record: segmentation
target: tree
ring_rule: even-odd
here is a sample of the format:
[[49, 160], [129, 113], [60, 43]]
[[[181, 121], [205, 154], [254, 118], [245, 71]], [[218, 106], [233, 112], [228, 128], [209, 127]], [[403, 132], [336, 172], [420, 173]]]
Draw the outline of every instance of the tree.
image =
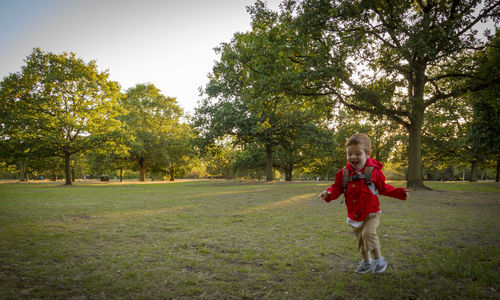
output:
[[14, 131], [10, 124], [11, 124], [9, 117], [11, 110], [8, 114], [3, 113], [1, 120], [4, 120], [1, 128], [0, 153], [1, 160], [8, 166], [15, 166], [18, 170], [18, 177], [20, 181], [28, 181], [29, 177], [30, 165], [36, 161], [37, 157], [33, 155], [33, 151], [37, 144], [29, 145], [19, 136], [21, 132]]
[[251, 31], [246, 33], [236, 33], [231, 42], [222, 44], [216, 51], [221, 54], [220, 61], [216, 62], [209, 77], [210, 81], [205, 88], [204, 92], [207, 97], [197, 109], [195, 118], [197, 126], [206, 138], [213, 140], [226, 135], [232, 135], [236, 144], [242, 145], [257, 143], [264, 147], [266, 159], [266, 180], [273, 180], [273, 154], [278, 146], [291, 139], [286, 134], [291, 133], [310, 119], [288, 118], [295, 112], [303, 113], [303, 116], [316, 114], [305, 114], [314, 105], [316, 112], [321, 111], [324, 115], [329, 99], [325, 97], [316, 99], [310, 97], [285, 95], [283, 89], [276, 83], [275, 78], [287, 73], [289, 68], [293, 68], [293, 63], [287, 59], [285, 43], [287, 37], [280, 26], [269, 27], [277, 21], [277, 15], [270, 13], [264, 22], [253, 22]]
[[121, 136], [109, 141], [103, 145], [98, 149], [86, 153], [85, 157], [89, 167], [88, 174], [93, 175], [116, 174], [117, 170], [119, 170], [120, 183], [123, 181], [123, 171], [133, 167], [133, 163], [130, 158], [129, 151], [130, 150], [126, 145], [127, 138], [131, 138], [131, 134], [127, 133], [123, 130]]
[[[9, 165], [13, 165], [18, 168], [20, 181], [28, 181], [29, 177], [30, 166], [34, 161], [42, 155], [40, 149], [44, 149], [44, 144], [34, 138], [24, 125], [32, 123], [32, 116], [38, 113], [35, 106], [31, 104], [26, 95], [31, 94], [30, 87], [33, 83], [30, 82], [28, 76], [23, 76], [20, 72], [6, 76], [0, 84], [0, 118], [1, 122], [0, 133], [1, 138], [0, 143], [0, 157]], [[53, 155], [52, 150], [48, 153], [42, 153], [46, 156]]]
[[423, 168], [427, 179], [439, 179], [453, 176], [451, 166], [464, 167], [474, 160], [470, 143], [468, 143], [467, 130], [468, 124], [471, 119], [471, 107], [467, 102], [465, 97], [459, 97], [436, 103], [428, 108], [425, 113], [424, 122], [422, 130], [422, 158]]
[[174, 124], [169, 134], [164, 141], [162, 149], [160, 162], [166, 165], [166, 169], [168, 172], [170, 181], [175, 181], [175, 174], [184, 174], [187, 167], [196, 154], [193, 148], [194, 134], [190, 126], [186, 124]]
[[[500, 96], [500, 73], [499, 69], [500, 63], [500, 55], [498, 50], [500, 46], [500, 34], [497, 33], [486, 48], [478, 53], [476, 60], [478, 66], [477, 75], [473, 79], [468, 82], [472, 90], [479, 86], [487, 86], [487, 88], [481, 90], [470, 94], [469, 99], [471, 103], [473, 114], [472, 121], [469, 128], [469, 141], [473, 149], [476, 156], [483, 160], [489, 159], [496, 162], [497, 169], [496, 182], [499, 182], [500, 166], [500, 140], [498, 137], [500, 125], [500, 106], [499, 102]], [[471, 181], [475, 180], [474, 168], [472, 168]]]
[[280, 143], [275, 154], [276, 165], [285, 172], [285, 181], [291, 181], [294, 169], [299, 169], [305, 167], [313, 162], [317, 159], [324, 159], [329, 156], [333, 157], [335, 154], [333, 150], [336, 145], [336, 141], [331, 130], [323, 127], [322, 124], [317, 124], [313, 122], [308, 122], [298, 126], [289, 126], [289, 132], [284, 137], [284, 142]]
[[261, 145], [255, 144], [246, 144], [242, 149], [234, 150], [231, 154], [230, 158], [231, 162], [230, 168], [237, 178], [238, 177], [249, 178], [253, 180], [258, 180], [260, 181], [262, 177], [266, 176], [266, 170], [265, 149]]
[[[409, 137], [408, 172], [408, 187], [423, 188], [421, 151], [422, 129], [426, 109], [431, 105], [465, 94], [470, 88], [457, 88], [456, 84], [473, 75], [474, 66], [466, 61], [483, 43], [474, 26], [490, 19], [498, 20], [500, 2], [494, 0], [478, 1], [393, 1], [389, 4], [385, 1], [360, 0], [354, 1], [304, 0], [299, 3], [291, 1], [284, 1], [281, 24], [289, 29], [288, 47], [293, 50], [289, 58], [298, 65], [292, 72], [277, 79], [292, 93], [304, 95], [331, 95], [348, 107], [376, 115], [385, 116], [405, 127]], [[258, 2], [255, 7], [257, 12], [253, 17], [266, 19], [269, 12]]]
[[135, 162], [140, 173], [140, 181], [145, 181], [146, 171], [153, 166], [166, 166], [163, 154], [165, 153], [168, 141], [174, 130], [178, 125], [179, 121], [182, 116], [182, 110], [178, 105], [175, 98], [163, 96], [160, 92], [153, 84], [137, 84], [136, 86], [127, 90], [126, 97], [122, 99], [121, 104], [128, 112], [121, 119], [126, 125], [126, 130], [132, 136], [125, 142], [129, 148], [129, 155]]
[[13, 154], [18, 156], [41, 157], [59, 156], [64, 158], [66, 184], [71, 185], [70, 163], [71, 155], [95, 148], [113, 137], [120, 128], [120, 122], [114, 118], [122, 111], [117, 105], [117, 101], [121, 94], [119, 84], [109, 80], [108, 72], [99, 72], [95, 61], [86, 63], [73, 53], [54, 54], [49, 52], [44, 52], [37, 48], [27, 57], [25, 66], [17, 73], [11, 74], [4, 79], [1, 84], [1, 95], [2, 105], [0, 109], [2, 117], [2, 144], [18, 149]]
[[215, 144], [207, 145], [203, 150], [202, 156], [204, 164], [207, 172], [211, 178], [223, 178], [230, 179], [230, 168], [232, 155], [235, 151], [231, 146], [231, 142], [227, 139], [222, 139], [213, 143]]

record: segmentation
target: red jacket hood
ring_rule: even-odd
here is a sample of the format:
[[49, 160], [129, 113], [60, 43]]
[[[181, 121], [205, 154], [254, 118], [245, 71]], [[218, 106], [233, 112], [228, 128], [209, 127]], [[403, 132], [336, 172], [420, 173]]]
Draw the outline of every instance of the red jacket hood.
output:
[[[370, 157], [366, 160], [365, 167], [373, 167], [377, 168], [381, 170], [383, 167], [382, 163]], [[346, 166], [349, 170], [354, 171], [355, 171], [349, 163], [348, 161]]]

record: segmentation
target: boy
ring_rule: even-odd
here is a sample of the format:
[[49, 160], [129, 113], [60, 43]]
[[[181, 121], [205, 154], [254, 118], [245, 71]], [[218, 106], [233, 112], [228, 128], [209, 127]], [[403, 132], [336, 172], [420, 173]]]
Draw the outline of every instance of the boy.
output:
[[375, 273], [381, 273], [386, 270], [387, 264], [381, 254], [380, 244], [376, 232], [381, 217], [380, 203], [376, 193], [402, 200], [407, 200], [410, 190], [403, 188], [396, 188], [385, 183], [386, 178], [382, 172], [382, 164], [371, 157], [371, 142], [369, 137], [364, 134], [355, 134], [347, 139], [345, 146], [347, 157], [347, 165], [336, 174], [334, 184], [325, 191], [318, 195], [318, 198], [324, 199], [327, 202], [337, 199], [343, 192], [347, 209], [347, 223], [353, 228], [353, 232], [358, 241], [358, 247], [363, 258], [355, 272], [363, 274], [370, 272]]

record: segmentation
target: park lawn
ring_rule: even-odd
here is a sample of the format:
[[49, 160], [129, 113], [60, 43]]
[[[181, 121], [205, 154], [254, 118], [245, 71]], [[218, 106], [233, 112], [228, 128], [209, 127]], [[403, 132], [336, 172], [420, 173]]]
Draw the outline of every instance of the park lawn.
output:
[[[0, 299], [37, 298], [177, 298], [193, 298], [350, 299], [455, 299], [488, 298], [499, 299], [500, 265], [500, 191], [499, 184], [431, 183], [427, 185], [440, 190], [414, 191], [407, 202], [381, 196], [382, 221], [378, 231], [384, 256], [390, 265], [385, 273], [360, 275], [353, 273], [360, 259], [354, 237], [345, 221], [345, 206], [338, 201], [326, 203], [314, 197], [330, 184], [322, 182], [278, 183], [225, 181], [199, 181], [167, 184], [81, 184], [67, 187], [56, 184], [0, 184]], [[403, 186], [404, 182], [394, 182], [398, 186]]]

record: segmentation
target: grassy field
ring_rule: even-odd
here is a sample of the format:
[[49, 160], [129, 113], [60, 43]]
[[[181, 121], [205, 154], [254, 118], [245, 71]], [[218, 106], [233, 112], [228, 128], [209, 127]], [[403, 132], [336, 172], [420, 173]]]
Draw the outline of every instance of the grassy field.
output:
[[[329, 183], [256, 183], [232, 181], [200, 181], [168, 184], [80, 184], [68, 187], [50, 183], [32, 184], [10, 183], [0, 184], [0, 299], [46, 298], [83, 299], [131, 298], [136, 299], [162, 298], [173, 299], [199, 298], [204, 299], [429, 299], [500, 299], [500, 185], [493, 183], [426, 183], [436, 190], [413, 192], [408, 202], [381, 197], [382, 219], [378, 232], [381, 240], [383, 254], [389, 264], [386, 273], [358, 275], [354, 271], [360, 259], [354, 236], [345, 221], [345, 207], [338, 200], [328, 204], [315, 198]], [[394, 182], [395, 186], [403, 186], [403, 182]]]

